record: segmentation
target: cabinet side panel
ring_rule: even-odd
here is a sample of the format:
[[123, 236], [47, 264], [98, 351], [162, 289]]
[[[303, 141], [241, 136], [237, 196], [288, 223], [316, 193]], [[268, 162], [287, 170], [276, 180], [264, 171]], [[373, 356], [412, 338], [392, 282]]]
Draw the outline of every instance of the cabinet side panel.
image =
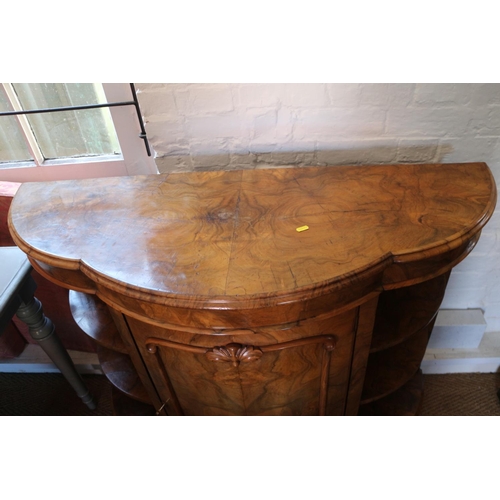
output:
[[349, 385], [349, 391], [346, 405], [345, 414], [350, 416], [357, 415], [359, 405], [361, 398], [372, 338], [373, 324], [374, 324], [378, 301], [378, 295], [371, 300], [358, 308], [358, 320], [352, 359], [351, 370]]

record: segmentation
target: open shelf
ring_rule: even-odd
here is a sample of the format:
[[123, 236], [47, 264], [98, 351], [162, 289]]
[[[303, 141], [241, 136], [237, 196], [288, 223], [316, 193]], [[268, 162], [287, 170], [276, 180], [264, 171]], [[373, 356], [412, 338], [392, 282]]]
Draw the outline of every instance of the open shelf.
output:
[[418, 370], [416, 374], [404, 385], [396, 391], [383, 398], [368, 404], [361, 405], [359, 409], [358, 415], [363, 416], [411, 416], [419, 414], [423, 393], [423, 378], [422, 371]]
[[374, 353], [391, 347], [404, 341], [428, 325], [434, 320], [442, 301], [448, 280], [449, 272], [437, 277], [413, 286], [387, 291], [382, 294], [379, 299], [377, 314], [374, 327], [370, 352]]
[[369, 357], [361, 400], [361, 404], [366, 404], [385, 397], [397, 391], [409, 381], [420, 368], [420, 364], [425, 352], [430, 332], [432, 330], [433, 322], [412, 335], [411, 337], [396, 345], [387, 349], [373, 353]]
[[71, 312], [75, 321], [83, 331], [100, 345], [112, 350], [127, 354], [127, 350], [122, 340], [113, 320], [106, 304], [96, 296], [70, 290], [69, 295], [69, 299]]
[[129, 356], [115, 351], [110, 350], [102, 346], [97, 346], [97, 352], [102, 370], [107, 377], [114, 386], [125, 394], [135, 399], [144, 403], [150, 404], [150, 398], [135, 369]]

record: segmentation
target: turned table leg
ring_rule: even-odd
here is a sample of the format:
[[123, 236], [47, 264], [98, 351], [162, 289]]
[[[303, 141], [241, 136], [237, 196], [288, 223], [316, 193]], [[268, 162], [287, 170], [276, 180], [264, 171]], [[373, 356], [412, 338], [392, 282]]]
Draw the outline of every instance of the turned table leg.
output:
[[91, 395], [77, 371], [69, 355], [63, 346], [60, 340], [55, 333], [55, 328], [51, 320], [44, 315], [41, 303], [38, 299], [32, 296], [25, 304], [24, 300], [19, 307], [16, 314], [19, 319], [28, 325], [30, 335], [46, 353], [61, 372], [85, 404], [91, 409], [96, 409], [96, 404]]

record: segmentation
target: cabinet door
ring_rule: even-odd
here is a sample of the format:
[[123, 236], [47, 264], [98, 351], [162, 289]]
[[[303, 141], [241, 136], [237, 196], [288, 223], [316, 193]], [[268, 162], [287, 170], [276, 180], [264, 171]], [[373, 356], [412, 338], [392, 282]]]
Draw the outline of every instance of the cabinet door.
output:
[[205, 335], [147, 324], [133, 318], [127, 319], [151, 377], [169, 414], [208, 415], [344, 415], [352, 374], [352, 360], [355, 350], [356, 328], [358, 324], [358, 307], [338, 316], [328, 316], [311, 319], [291, 326], [260, 328], [251, 332], [238, 330], [231, 335]]

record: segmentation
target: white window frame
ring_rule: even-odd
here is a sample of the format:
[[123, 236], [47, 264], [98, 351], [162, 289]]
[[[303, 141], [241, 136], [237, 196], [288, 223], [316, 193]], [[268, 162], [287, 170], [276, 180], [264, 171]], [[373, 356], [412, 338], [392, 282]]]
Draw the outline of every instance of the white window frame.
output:
[[[131, 175], [152, 174], [157, 174], [158, 170], [154, 158], [154, 152], [151, 148], [151, 157], [147, 153], [144, 140], [140, 136], [141, 130], [135, 106], [131, 105], [124, 106], [113, 106], [109, 108], [120, 146], [121, 155], [115, 155], [47, 160], [34, 156], [35, 161], [4, 163], [0, 163], [0, 181], [21, 182], [64, 180]], [[102, 83], [107, 102], [128, 102], [133, 100], [130, 84], [126, 83]], [[35, 152], [29, 145], [31, 138], [24, 131], [22, 122], [26, 119], [26, 115], [16, 115], [31, 151]]]

